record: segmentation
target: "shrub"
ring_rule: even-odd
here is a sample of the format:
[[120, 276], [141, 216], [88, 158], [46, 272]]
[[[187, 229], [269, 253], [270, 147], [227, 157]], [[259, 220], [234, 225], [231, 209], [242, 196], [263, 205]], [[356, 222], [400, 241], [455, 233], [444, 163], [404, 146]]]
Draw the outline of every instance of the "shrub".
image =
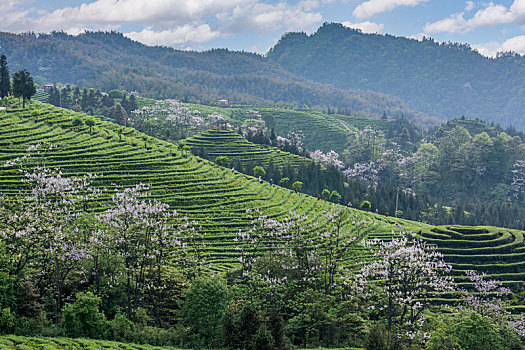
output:
[[196, 345], [218, 347], [222, 345], [222, 331], [220, 326], [227, 306], [230, 299], [230, 293], [226, 284], [223, 280], [217, 278], [213, 279], [196, 279], [186, 293], [186, 299], [182, 309], [183, 322], [188, 325], [195, 336], [194, 341]]
[[134, 328], [134, 324], [123, 315], [121, 313], [117, 313], [114, 318], [114, 319], [109, 322], [109, 327], [111, 334], [111, 338], [116, 341], [129, 341], [132, 339]]
[[223, 166], [227, 163], [229, 162], [229, 157], [225, 156], [218, 156], [217, 158], [216, 156], [215, 162], [220, 165]]
[[360, 204], [360, 208], [363, 210], [366, 210], [367, 211], [371, 209], [371, 203], [369, 201], [365, 200]]
[[329, 200], [336, 203], [339, 203], [341, 196], [337, 191], [333, 190], [330, 194], [329, 196]]
[[266, 172], [262, 166], [255, 166], [253, 169], [254, 176], [259, 177], [257, 176], [262, 176], [266, 175]]
[[302, 189], [303, 183], [304, 182], [299, 181], [295, 181], [297, 182], [294, 182], [292, 186], [296, 192]]
[[104, 314], [99, 311], [99, 307], [101, 302], [100, 298], [96, 296], [91, 292], [81, 293], [82, 292], [76, 294], [76, 301], [70, 304], [66, 304], [62, 313], [63, 318], [62, 323], [65, 334], [71, 337], [80, 337], [99, 338], [103, 337], [106, 323]]
[[79, 118], [77, 117], [72, 120], [72, 126], [75, 127], [79, 126], [83, 124], [83, 121]]
[[401, 350], [402, 346], [400, 341], [394, 334], [383, 327], [378, 325], [371, 329], [367, 339], [365, 348], [368, 350]]

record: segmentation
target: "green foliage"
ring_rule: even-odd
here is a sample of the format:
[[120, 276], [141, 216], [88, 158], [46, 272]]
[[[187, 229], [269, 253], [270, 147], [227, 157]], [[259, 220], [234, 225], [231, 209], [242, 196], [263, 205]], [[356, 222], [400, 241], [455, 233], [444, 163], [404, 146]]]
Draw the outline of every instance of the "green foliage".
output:
[[22, 97], [23, 101], [23, 108], [25, 108], [25, 104], [26, 100], [30, 100], [32, 96], [36, 93], [36, 89], [33, 82], [33, 79], [30, 74], [27, 70], [22, 70], [15, 73], [13, 77], [13, 93], [15, 97]]
[[220, 165], [223, 166], [229, 162], [229, 157], [225, 156], [219, 156], [215, 158], [215, 162]]
[[382, 326], [378, 325], [372, 328], [369, 333], [366, 341], [365, 350], [402, 350], [403, 347], [398, 337], [394, 334]]
[[8, 96], [11, 91], [11, 84], [8, 67], [7, 62], [7, 58], [3, 53], [0, 57], [0, 99], [4, 99], [3, 98]]
[[257, 166], [253, 168], [253, 175], [257, 177], [266, 175], [266, 172], [262, 166]]
[[123, 107], [119, 104], [116, 104], [108, 109], [107, 114], [106, 116], [111, 119], [115, 122], [121, 125], [123, 125], [127, 124], [127, 119], [128, 117], [126, 112]]
[[302, 189], [303, 183], [304, 182], [299, 181], [295, 181], [292, 185], [293, 188], [296, 192]]
[[341, 199], [341, 195], [336, 191], [334, 190], [330, 193], [329, 200], [336, 203], [339, 203]]
[[505, 326], [495, 324], [488, 318], [473, 312], [459, 317], [455, 316], [445, 320], [445, 323], [432, 334], [427, 345], [429, 350], [484, 349], [502, 350], [523, 349], [518, 336]]
[[86, 126], [90, 127], [89, 128], [89, 131], [91, 135], [92, 129], [95, 125], [96, 123], [94, 119], [92, 118], [87, 118], [85, 121]]
[[362, 209], [368, 211], [371, 209], [371, 205], [370, 201], [366, 200], [365, 200], [361, 202], [360, 207]]
[[196, 336], [194, 346], [212, 346], [216, 347], [222, 345], [222, 334], [221, 325], [224, 314], [231, 297], [230, 292], [225, 282], [217, 277], [213, 279], [195, 279], [186, 294], [186, 298], [182, 310], [183, 322], [190, 327], [192, 332]]
[[82, 293], [80, 292], [76, 294], [76, 300], [71, 304], [66, 304], [63, 309], [63, 314], [62, 314], [64, 331], [67, 336], [76, 337], [100, 338], [104, 335], [105, 331], [106, 322], [104, 314], [99, 311], [101, 299], [90, 292]]
[[77, 127], [83, 124], [84, 123], [82, 119], [77, 117], [72, 120], [72, 125], [73, 127]]
[[284, 177], [280, 179], [280, 184], [284, 186], [286, 186], [286, 185], [290, 180], [290, 178], [286, 177]]
[[108, 323], [110, 335], [110, 338], [114, 340], [131, 340], [134, 332], [134, 324], [123, 315], [121, 313], [117, 313], [114, 318], [110, 321]]
[[[422, 41], [388, 35], [367, 34], [355, 29], [351, 29], [337, 23], [325, 24], [311, 35], [303, 33], [286, 33], [268, 53], [268, 57], [291, 72], [319, 82], [330, 84], [339, 88], [357, 88], [395, 95], [422, 112], [449, 118], [464, 114], [471, 117], [478, 117], [508, 125], [514, 125], [522, 129], [525, 125], [521, 117], [524, 106], [519, 92], [525, 77], [524, 68], [525, 57], [513, 54], [503, 55], [495, 59], [489, 59], [480, 55], [467, 44], [447, 43], [440, 43], [428, 38]], [[492, 84], [502, 78], [503, 84]], [[391, 109], [386, 109], [388, 114], [393, 114]]]
[[15, 315], [14, 315], [9, 307], [0, 310], [0, 331], [1, 333], [5, 333], [11, 331], [15, 323]]

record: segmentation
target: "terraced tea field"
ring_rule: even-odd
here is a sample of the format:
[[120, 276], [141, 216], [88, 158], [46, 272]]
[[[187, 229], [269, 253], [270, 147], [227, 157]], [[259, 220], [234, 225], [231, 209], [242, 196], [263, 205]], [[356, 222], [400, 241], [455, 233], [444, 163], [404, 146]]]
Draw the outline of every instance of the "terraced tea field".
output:
[[212, 129], [203, 133], [187, 139], [185, 141], [188, 145], [192, 147], [192, 152], [202, 153], [203, 150], [212, 160], [219, 156], [227, 156], [232, 162], [236, 160], [243, 164], [251, 164], [260, 165], [266, 168], [271, 161], [275, 167], [280, 168], [287, 166], [293, 167], [303, 165], [308, 165], [314, 162], [310, 159], [286, 152], [274, 147], [258, 145], [250, 142], [240, 135], [232, 131], [221, 131]]
[[[234, 236], [238, 230], [246, 228], [250, 220], [246, 214], [247, 209], [261, 209], [266, 215], [278, 219], [286, 217], [291, 211], [308, 216], [310, 222], [318, 221], [321, 228], [328, 223], [322, 214], [333, 204], [266, 183], [260, 184], [255, 178], [242, 174], [232, 174], [230, 170], [176, 149], [175, 145], [148, 137], [131, 128], [126, 128], [119, 134], [121, 126], [99, 120], [91, 132], [86, 125], [72, 127], [73, 118], [86, 116], [38, 102], [32, 102], [29, 109], [0, 112], [0, 163], [24, 155], [28, 146], [46, 141], [59, 146], [44, 155], [47, 167], [60, 167], [66, 176], [79, 175], [90, 172], [100, 174], [93, 184], [108, 191], [89, 208], [95, 211], [102, 210], [116, 184], [130, 186], [141, 182], [150, 184], [153, 197], [167, 203], [181, 213], [198, 221], [206, 233], [208, 259], [216, 270], [222, 271], [232, 268], [237, 262], [238, 253], [235, 249]], [[519, 231], [489, 227], [478, 228], [455, 226], [434, 226], [362, 212], [362, 217], [373, 223], [365, 238], [391, 239], [392, 231], [411, 230], [443, 252], [447, 261], [453, 265], [454, 273], [459, 281], [466, 282], [462, 271], [473, 269], [485, 272], [516, 290], [522, 289], [525, 275], [523, 232]], [[1, 166], [0, 171], [0, 194], [9, 196], [21, 194], [26, 188], [22, 182], [17, 168]], [[235, 144], [234, 134], [211, 131], [208, 135], [225, 136], [229, 145]], [[355, 246], [355, 252], [367, 259], [363, 249]], [[231, 153], [244, 153], [231, 147]]]
[[[0, 336], [0, 349], [33, 350], [61, 350], [65, 349], [72, 350], [78, 350], [82, 349], [89, 350], [98, 350], [102, 349], [107, 350], [177, 350], [176, 348], [170, 347], [162, 347], [147, 345], [132, 344], [110, 341], [87, 339], [56, 338], [42, 337], [26, 337], [10, 335], [6, 336]], [[364, 350], [360, 348], [352, 348], [338, 349], [330, 348], [330, 350]], [[319, 350], [329, 350], [324, 348], [316, 348]]]
[[[210, 260], [218, 270], [231, 268], [237, 261], [238, 254], [233, 239], [238, 230], [246, 228], [250, 220], [246, 213], [246, 209], [260, 209], [267, 215], [274, 218], [283, 218], [293, 211], [301, 215], [308, 215], [310, 222], [319, 221], [320, 228], [327, 223], [322, 213], [330, 207], [330, 203], [265, 183], [261, 184], [253, 177], [241, 174], [231, 174], [230, 170], [180, 151], [172, 144], [150, 138], [130, 128], [125, 128], [120, 136], [118, 132], [122, 127], [99, 119], [91, 134], [87, 126], [72, 127], [73, 117], [84, 115], [37, 102], [32, 102], [31, 109], [3, 112], [0, 116], [0, 162], [4, 164], [8, 160], [25, 155], [27, 146], [45, 141], [58, 146], [44, 155], [47, 167], [60, 167], [65, 176], [95, 173], [100, 175], [93, 184], [108, 191], [91, 209], [100, 211], [116, 183], [120, 186], [131, 186], [141, 182], [149, 184], [154, 198], [165, 202], [182, 214], [198, 221], [207, 235], [207, 253]], [[0, 195], [19, 195], [24, 188], [17, 167], [5, 168], [0, 169]]]
[[159, 347], [147, 345], [130, 344], [110, 341], [87, 339], [55, 338], [31, 337], [26, 337], [9, 335], [0, 337], [0, 349], [18, 349], [23, 350], [46, 349], [52, 350], [59, 349], [68, 349], [72, 350], [81, 349], [95, 349], [118, 350], [158, 350], [167, 349], [176, 350], [175, 348], [169, 347]]
[[503, 281], [507, 287], [517, 290], [523, 287], [525, 279], [525, 251], [523, 231], [493, 227], [478, 227], [456, 226], [452, 225], [413, 230], [422, 238], [428, 242], [437, 246], [439, 251], [445, 255], [446, 259], [453, 267], [453, 274], [458, 282], [468, 284], [464, 271], [475, 270], [486, 273], [490, 278]]

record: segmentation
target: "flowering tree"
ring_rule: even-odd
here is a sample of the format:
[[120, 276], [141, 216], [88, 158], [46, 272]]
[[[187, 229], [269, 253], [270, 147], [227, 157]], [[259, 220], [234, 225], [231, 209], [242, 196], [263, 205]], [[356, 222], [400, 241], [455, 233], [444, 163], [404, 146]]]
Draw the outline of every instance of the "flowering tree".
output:
[[484, 317], [488, 317], [494, 322], [499, 325], [506, 325], [521, 337], [525, 337], [525, 322], [522, 317], [514, 317], [507, 309], [505, 299], [512, 291], [507, 288], [503, 287], [503, 282], [495, 280], [487, 280], [485, 273], [479, 274], [475, 271], [470, 270], [465, 272], [474, 287], [474, 291], [462, 291], [463, 304], [459, 306], [461, 311], [469, 310], [475, 312]]
[[514, 164], [514, 167], [511, 171], [513, 175], [513, 181], [511, 187], [514, 193], [514, 197], [519, 200], [521, 194], [523, 202], [525, 199], [525, 160], [519, 160]]
[[30, 265], [32, 269], [38, 271], [40, 288], [45, 285], [53, 287], [56, 296], [55, 305], [56, 317], [59, 317], [62, 306], [63, 292], [66, 280], [73, 270], [82, 273], [82, 269], [73, 269], [89, 257], [86, 237], [76, 224], [78, 218], [82, 209], [86, 207], [87, 203], [99, 195], [99, 191], [90, 187], [96, 175], [89, 174], [79, 177], [64, 177], [60, 169], [48, 169], [43, 166], [36, 166], [32, 168], [24, 167], [31, 157], [43, 151], [51, 150], [53, 146], [42, 144], [38, 144], [29, 147], [25, 156], [5, 163], [5, 167], [20, 166], [19, 170], [24, 176], [23, 181], [30, 187], [30, 192], [7, 218], [6, 224], [1, 233], [7, 253], [10, 257], [13, 269], [18, 281], [23, 277], [26, 267]]
[[374, 162], [373, 161], [366, 163], [356, 163], [351, 167], [343, 171], [343, 174], [348, 177], [354, 178], [358, 180], [370, 183], [375, 184], [379, 181], [379, 175], [378, 177], [379, 172], [383, 169], [383, 165], [379, 162]]
[[252, 136], [257, 134], [266, 135], [267, 131], [266, 124], [264, 120], [259, 116], [260, 117], [255, 118], [246, 119], [241, 126], [241, 130], [244, 137]]
[[310, 158], [314, 159], [315, 161], [320, 163], [326, 166], [332, 166], [337, 168], [340, 169], [344, 168], [344, 163], [340, 160], [339, 159], [339, 154], [336, 152], [332, 150], [327, 153], [326, 154], [319, 150], [317, 150], [311, 153], [310, 154]]
[[428, 299], [430, 296], [453, 290], [453, 283], [451, 278], [446, 276], [452, 267], [443, 261], [443, 255], [419, 239], [410, 239], [406, 233], [401, 233], [399, 237], [394, 237], [391, 241], [387, 242], [376, 239], [363, 243], [369, 248], [376, 260], [362, 268], [356, 279], [356, 290], [361, 291], [370, 304], [370, 307], [385, 318], [388, 330], [396, 330], [399, 337], [407, 339], [411, 342], [415, 340], [424, 340], [425, 334], [421, 331], [425, 321], [424, 311], [429, 305]]
[[[329, 220], [328, 226], [323, 231], [317, 231], [318, 242], [322, 257], [321, 275], [326, 293], [332, 293], [336, 287], [338, 277], [342, 277], [348, 272], [345, 262], [352, 253], [350, 248], [362, 235], [366, 226], [369, 224], [366, 220], [361, 220], [359, 214], [352, 214], [349, 208], [334, 206], [330, 210], [326, 211], [324, 216]], [[350, 232], [344, 232], [343, 227], [348, 225]]]
[[285, 227], [279, 221], [269, 218], [256, 209], [255, 211], [247, 210], [247, 214], [251, 220], [251, 224], [249, 229], [245, 231], [240, 230], [234, 239], [236, 246], [236, 250], [240, 252], [240, 255], [238, 259], [241, 264], [241, 270], [242, 276], [245, 281], [254, 277], [250, 275], [257, 259], [261, 252], [260, 244], [264, 241], [267, 245], [275, 247], [283, 233]]
[[287, 139], [290, 140], [291, 145], [295, 146], [299, 151], [302, 151], [303, 147], [304, 134], [302, 130], [298, 129], [292, 131], [287, 134]]
[[[213, 113], [207, 116], [203, 115], [200, 111], [191, 108], [175, 100], [165, 100], [157, 101], [154, 105], [141, 108], [132, 112], [130, 122], [134, 127], [151, 135], [157, 135], [161, 137], [176, 140], [186, 138], [190, 132], [198, 132], [206, 129], [211, 125], [217, 124], [220, 121], [224, 121], [225, 117], [217, 113]], [[226, 127], [231, 127], [227, 123]]]
[[165, 287], [162, 282], [161, 268], [165, 265], [167, 258], [174, 252], [174, 248], [181, 245], [178, 236], [172, 233], [173, 225], [168, 221], [177, 214], [168, 210], [169, 206], [156, 200], [146, 200], [151, 195], [146, 191], [150, 188], [143, 184], [139, 184], [132, 188], [127, 188], [114, 194], [112, 198], [114, 206], [98, 216], [98, 220], [103, 224], [105, 232], [101, 237], [109, 240], [104, 243], [110, 248], [110, 252], [120, 258], [123, 262], [126, 287], [127, 311], [128, 318], [134, 319], [135, 314], [143, 299], [145, 293], [157, 293]]
[[416, 167], [419, 163], [418, 162], [418, 158], [414, 156], [401, 156], [398, 160], [397, 164], [399, 171], [399, 181], [404, 193], [407, 194], [411, 194], [415, 193], [415, 188], [417, 182], [415, 172]]
[[181, 218], [178, 218], [176, 227], [178, 233], [181, 237], [181, 249], [179, 251], [179, 259], [178, 259], [183, 267], [183, 272], [188, 279], [193, 280], [202, 276], [204, 269], [208, 262], [204, 253], [206, 246], [206, 234], [198, 224], [198, 222], [193, 220], [191, 222], [186, 216]]

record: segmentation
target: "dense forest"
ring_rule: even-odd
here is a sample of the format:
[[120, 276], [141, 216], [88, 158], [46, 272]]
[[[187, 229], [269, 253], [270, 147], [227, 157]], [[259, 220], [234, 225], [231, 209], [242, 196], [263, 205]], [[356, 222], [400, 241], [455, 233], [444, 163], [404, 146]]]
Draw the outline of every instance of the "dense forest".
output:
[[342, 89], [355, 88], [385, 93], [401, 98], [412, 108], [434, 116], [449, 119], [463, 115], [473, 118], [479, 117], [485, 120], [497, 122], [507, 126], [513, 125], [521, 130], [525, 130], [525, 91], [522, 84], [525, 79], [525, 57], [512, 53], [505, 53], [494, 59], [482, 56], [467, 44], [449, 43], [439, 43], [427, 37], [421, 41], [389, 35], [366, 34], [354, 29], [347, 28], [340, 24], [325, 24], [315, 33], [309, 36], [304, 33], [288, 33], [268, 52], [268, 57], [291, 72], [322, 83], [326, 83]]
[[321, 109], [336, 108], [340, 111], [378, 116], [385, 112], [390, 115], [403, 114], [408, 117], [432, 122], [431, 118], [409, 110], [401, 100], [387, 95], [364, 91], [339, 89], [327, 84], [316, 83], [288, 72], [272, 61], [260, 55], [244, 52], [233, 52], [226, 49], [216, 49], [204, 52], [180, 51], [165, 47], [150, 47], [129, 39], [117, 32], [88, 32], [74, 37], [61, 32], [54, 32], [50, 34], [22, 34], [0, 33], [0, 45], [4, 54], [8, 56], [13, 70], [24, 68], [32, 72], [37, 83], [53, 83], [73, 84], [83, 88], [96, 86], [105, 92], [114, 89], [135, 90], [150, 98], [174, 98], [189, 102], [212, 103], [224, 98], [235, 103], [273, 105], [282, 101], [297, 106], [312, 105]]

